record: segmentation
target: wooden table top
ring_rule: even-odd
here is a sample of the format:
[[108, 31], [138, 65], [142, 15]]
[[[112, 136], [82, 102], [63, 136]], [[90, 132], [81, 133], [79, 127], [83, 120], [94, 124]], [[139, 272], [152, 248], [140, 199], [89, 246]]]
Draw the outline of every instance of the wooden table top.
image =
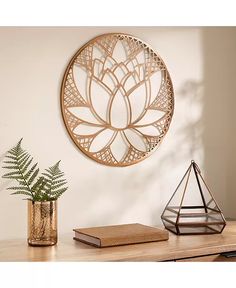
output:
[[49, 247], [32, 247], [27, 245], [26, 239], [5, 240], [0, 242], [0, 261], [162, 261], [178, 259], [214, 254], [218, 254], [224, 252], [236, 251], [236, 221], [229, 221], [226, 226], [222, 234], [185, 236], [177, 236], [171, 233], [168, 241], [155, 242], [149, 243], [103, 248], [98, 248], [73, 240], [73, 233], [59, 237], [59, 240], [57, 245]]

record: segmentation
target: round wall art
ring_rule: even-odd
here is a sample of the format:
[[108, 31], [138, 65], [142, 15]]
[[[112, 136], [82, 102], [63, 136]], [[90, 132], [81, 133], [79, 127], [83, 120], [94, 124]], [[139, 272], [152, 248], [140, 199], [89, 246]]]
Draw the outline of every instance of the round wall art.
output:
[[168, 130], [172, 118], [174, 107], [174, 95], [171, 79], [163, 60], [149, 46], [133, 36], [118, 33], [100, 35], [90, 41], [77, 51], [71, 60], [65, 72], [61, 89], [61, 106], [64, 122], [71, 137], [80, 150], [95, 161], [110, 166], [127, 166], [138, 162], [144, 159], [154, 150], [158, 147]]

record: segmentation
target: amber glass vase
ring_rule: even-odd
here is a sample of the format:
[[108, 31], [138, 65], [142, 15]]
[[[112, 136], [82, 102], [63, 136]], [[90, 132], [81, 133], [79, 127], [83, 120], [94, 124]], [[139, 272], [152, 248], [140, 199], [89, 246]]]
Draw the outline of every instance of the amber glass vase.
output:
[[28, 200], [28, 244], [32, 246], [49, 246], [57, 244], [57, 201], [37, 202], [32, 201]]

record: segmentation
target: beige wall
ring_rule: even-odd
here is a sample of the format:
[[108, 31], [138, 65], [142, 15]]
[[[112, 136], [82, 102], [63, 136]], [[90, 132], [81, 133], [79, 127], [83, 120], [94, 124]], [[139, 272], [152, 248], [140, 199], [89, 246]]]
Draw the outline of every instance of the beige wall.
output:
[[[5, 151], [14, 145], [20, 138], [24, 137], [23, 145], [39, 163], [40, 167], [45, 168], [60, 159], [68, 180], [69, 189], [59, 201], [59, 228], [61, 233], [68, 232], [76, 226], [102, 225], [135, 222], [153, 225], [160, 224], [160, 214], [190, 162], [193, 158], [200, 165], [208, 183], [226, 216], [236, 216], [234, 190], [236, 185], [234, 173], [235, 162], [234, 150], [235, 144], [234, 127], [235, 115], [234, 111], [236, 82], [234, 78], [236, 63], [236, 29], [229, 28], [94, 28], [0, 28], [0, 77], [1, 81], [0, 130], [1, 139], [0, 150], [0, 160], [2, 161]], [[151, 45], [163, 58], [170, 72], [175, 90], [175, 112], [170, 129], [159, 149], [149, 158], [133, 166], [122, 168], [106, 167], [95, 162], [82, 155], [69, 138], [62, 120], [59, 102], [59, 94], [63, 73], [70, 58], [80, 46], [98, 34], [117, 31], [133, 34]], [[9, 182], [3, 179], [0, 182], [0, 239], [14, 237], [26, 237], [26, 202], [16, 196], [10, 196], [6, 188]]]

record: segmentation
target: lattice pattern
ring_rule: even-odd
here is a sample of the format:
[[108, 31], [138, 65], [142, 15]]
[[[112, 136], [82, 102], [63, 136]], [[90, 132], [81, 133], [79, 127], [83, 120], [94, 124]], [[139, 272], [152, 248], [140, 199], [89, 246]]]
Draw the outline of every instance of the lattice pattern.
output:
[[85, 137], [74, 134], [74, 136], [76, 140], [76, 141], [78, 144], [79, 145], [86, 151], [89, 151], [90, 146], [94, 138], [93, 134], [92, 136], [89, 136]]
[[86, 47], [81, 51], [80, 52], [77, 57], [74, 61], [74, 63], [78, 64], [88, 69], [91, 69], [92, 65], [92, 51], [93, 49], [91, 45], [89, 45]]
[[66, 80], [64, 94], [64, 103], [65, 107], [73, 106], [77, 106], [81, 105], [86, 104], [85, 100], [82, 98], [74, 82], [72, 71], [72, 69], [70, 69], [68, 73], [68, 76]]
[[[158, 147], [169, 128], [173, 113], [174, 107], [174, 96], [173, 89], [170, 77], [166, 67], [162, 60], [152, 49], [140, 40], [130, 35], [113, 33], [102, 35], [91, 40], [78, 51], [71, 61], [65, 73], [62, 85], [61, 94], [61, 104], [64, 121], [67, 129], [71, 137], [80, 150], [94, 160], [103, 164], [111, 166], [127, 166], [138, 162], [146, 158], [154, 149]], [[127, 111], [127, 115], [122, 114], [118, 117], [125, 117], [129, 119], [126, 125], [119, 127], [113, 124], [112, 115], [114, 109], [112, 105], [118, 94], [118, 92], [123, 95], [123, 100], [126, 104]], [[132, 119], [134, 104], [131, 100], [132, 95], [143, 85], [146, 91], [144, 109], [136, 119]], [[110, 100], [105, 108], [106, 112], [106, 117], [102, 116], [93, 101], [95, 95], [91, 87], [96, 84], [99, 88], [105, 92], [99, 94], [109, 94]], [[147, 115], [154, 111], [158, 117], [150, 123], [140, 124]], [[154, 73], [161, 73], [161, 78], [160, 87], [156, 90], [154, 89], [156, 84], [149, 80], [157, 74]], [[118, 45], [123, 47], [126, 57], [125, 59], [121, 60], [115, 57]], [[114, 148], [118, 138], [122, 140], [123, 153], [117, 153]], [[86, 80], [85, 87], [79, 87], [77, 79], [84, 73], [86, 73]], [[102, 147], [94, 148], [95, 144], [103, 137], [108, 137], [106, 142]], [[87, 124], [90, 129], [92, 127], [94, 131], [89, 133], [81, 133], [80, 128]], [[150, 135], [142, 130], [152, 126], [155, 128], [155, 135]], [[89, 115], [89, 119], [78, 113], [83, 110]], [[140, 140], [143, 144], [140, 146], [137, 144]], [[109, 77], [113, 82], [106, 82]], [[125, 74], [120, 77], [117, 72]], [[159, 92], [153, 95], [154, 90]], [[133, 139], [139, 138], [136, 143]], [[79, 68], [79, 74], [76, 74]]]
[[135, 57], [139, 52], [143, 51], [146, 47], [146, 45], [140, 42], [139, 44], [138, 41], [138, 40], [134, 38], [131, 37], [126, 40], [129, 40], [124, 42], [126, 43], [124, 43], [126, 46], [128, 57], [131, 59]]
[[143, 159], [147, 154], [146, 152], [142, 152], [133, 147], [130, 147], [127, 155], [125, 159], [124, 158], [124, 162], [132, 164], [133, 162], [134, 161], [138, 159], [139, 160]]
[[103, 51], [104, 55], [107, 55], [112, 56], [113, 50], [118, 40], [118, 37], [115, 37], [111, 35], [109, 35], [102, 37], [98, 38], [96, 42], [98, 45]]
[[70, 126], [72, 131], [74, 130], [74, 128], [78, 126], [81, 122], [82, 121], [77, 118], [67, 110], [65, 110], [64, 118], [66, 122]]
[[147, 136], [144, 138], [146, 143], [150, 150], [148, 151], [150, 152], [155, 148], [156, 148], [159, 143], [160, 143], [161, 139], [161, 137], [157, 137]]
[[160, 91], [159, 90], [158, 97], [151, 103], [150, 108], [165, 111], [165, 112], [170, 111], [171, 113], [173, 106], [173, 99], [169, 96], [173, 93], [173, 89], [171, 83], [171, 82], [168, 77], [168, 76], [165, 75], [162, 80]]
[[110, 149], [111, 148], [106, 148], [104, 149], [99, 152], [93, 154], [93, 156], [103, 162], [104, 162], [108, 163], [112, 165], [116, 165], [117, 163], [117, 162], [112, 153]]

